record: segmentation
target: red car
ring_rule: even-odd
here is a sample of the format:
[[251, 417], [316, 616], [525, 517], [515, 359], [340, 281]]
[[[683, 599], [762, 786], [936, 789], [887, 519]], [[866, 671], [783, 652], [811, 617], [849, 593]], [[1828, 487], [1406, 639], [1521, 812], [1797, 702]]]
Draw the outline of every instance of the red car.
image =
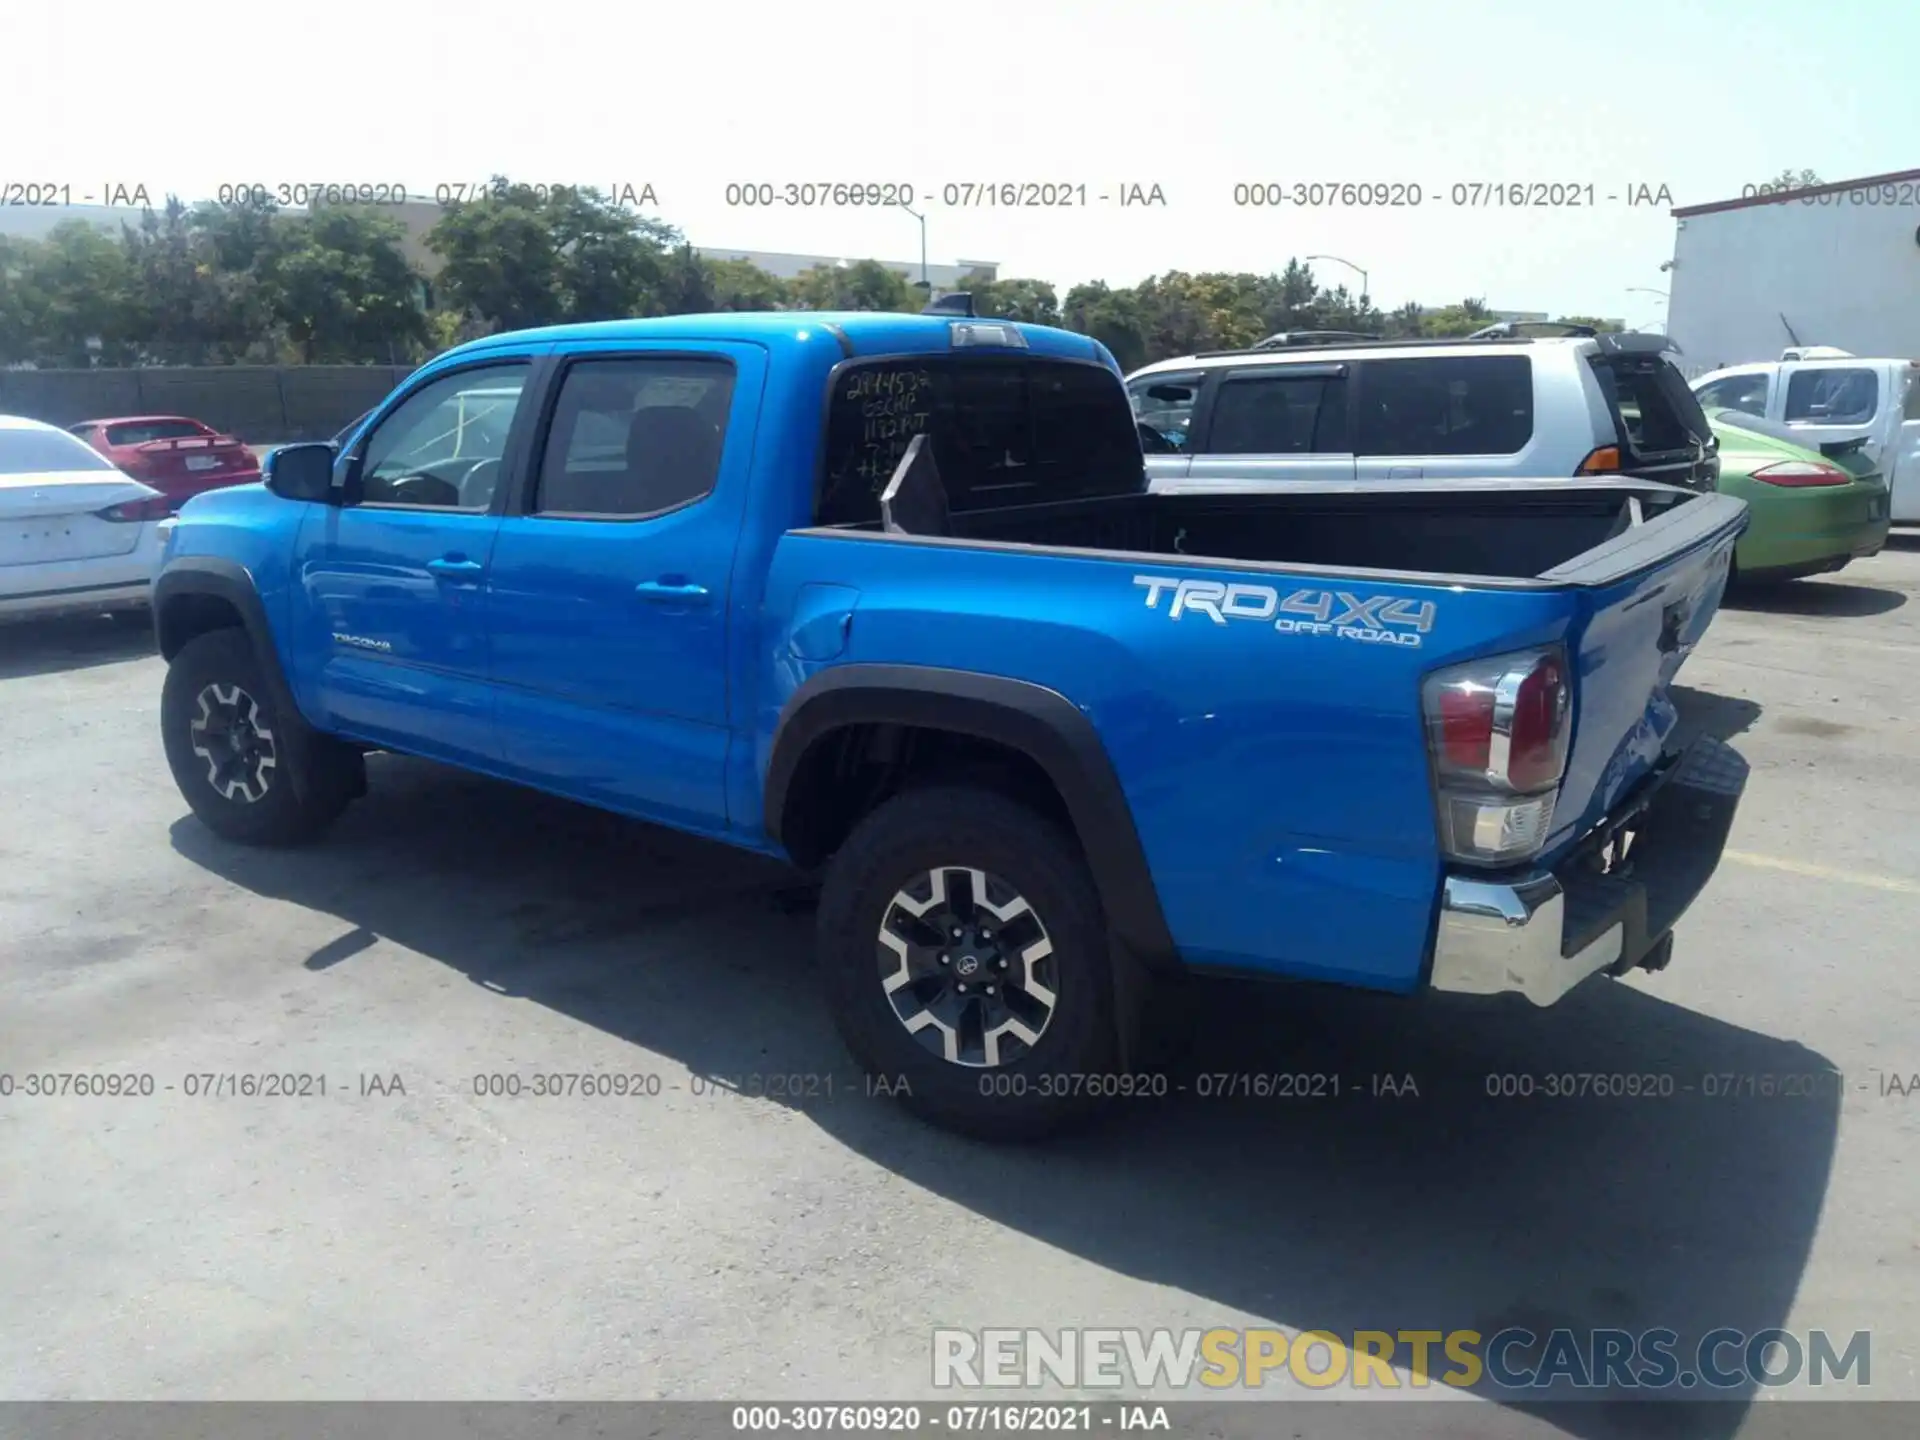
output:
[[189, 498], [204, 491], [260, 480], [259, 463], [250, 448], [237, 439], [220, 433], [194, 419], [177, 416], [140, 416], [90, 420], [69, 426], [68, 430], [109, 459], [122, 472], [162, 492], [175, 510]]

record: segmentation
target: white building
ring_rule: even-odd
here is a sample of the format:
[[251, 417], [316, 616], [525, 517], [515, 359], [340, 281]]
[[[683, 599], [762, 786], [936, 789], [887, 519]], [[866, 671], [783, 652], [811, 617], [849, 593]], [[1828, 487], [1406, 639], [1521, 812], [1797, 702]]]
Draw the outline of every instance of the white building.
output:
[[1675, 252], [1665, 267], [1671, 280], [1667, 331], [1684, 350], [1683, 364], [1691, 375], [1732, 364], [1778, 359], [1783, 348], [1797, 344], [1835, 346], [1863, 356], [1920, 357], [1920, 169], [1676, 209]]

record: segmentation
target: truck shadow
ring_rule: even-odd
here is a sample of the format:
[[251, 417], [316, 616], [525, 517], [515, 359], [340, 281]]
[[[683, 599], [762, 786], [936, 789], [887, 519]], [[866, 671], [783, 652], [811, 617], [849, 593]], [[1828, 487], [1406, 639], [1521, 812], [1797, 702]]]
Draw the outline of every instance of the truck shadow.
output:
[[116, 618], [104, 614], [12, 621], [0, 625], [0, 680], [72, 671], [156, 654], [152, 623], [143, 611], [138, 617]]
[[1743, 697], [1729, 696], [1673, 683], [1668, 690], [1681, 718], [1670, 743], [1683, 743], [1692, 735], [1705, 734], [1723, 741], [1733, 741], [1752, 728], [1764, 710], [1758, 702]]
[[[374, 756], [371, 792], [320, 846], [290, 854], [232, 848], [185, 816], [171, 832], [179, 853], [247, 890], [337, 916], [347, 929], [319, 952], [262, 958], [318, 969], [352, 965], [380, 937], [436, 959], [503, 997], [530, 999], [729, 1087], [750, 1088], [752, 1076], [829, 1076], [834, 1090], [795, 1105], [836, 1142], [980, 1216], [1115, 1272], [1199, 1296], [1204, 1323], [1351, 1330], [1674, 1329], [1683, 1366], [1698, 1335], [1722, 1325], [1753, 1332], [1784, 1324], [1806, 1262], [1832, 1163], [1839, 1102], [1828, 1061], [1804, 1047], [1662, 1001], [1657, 977], [1589, 984], [1552, 1010], [1490, 1003], [1413, 1002], [1341, 991], [1200, 981], [1168, 992], [1160, 1037], [1166, 1093], [1124, 1101], [1096, 1131], [1038, 1147], [993, 1147], [930, 1130], [863, 1087], [816, 996], [811, 970], [812, 918], [792, 902], [784, 867], [424, 762]], [[1590, 1440], [1646, 1430], [1657, 1417], [1632, 1402], [1545, 1404], [1550, 1425]], [[1751, 1397], [1739, 1390], [1687, 1422], [1692, 1436], [1732, 1436]], [[1760, 1097], [1758, 1076], [1805, 1076], [1812, 1094]], [[1551, 1098], [1552, 1077], [1635, 1095]], [[1020, 1311], [1018, 1277], [1010, 1277], [1005, 1325], [1066, 1323]], [[1734, 964], [1690, 946], [1683, 926], [1679, 964]], [[1077, 1323], [1127, 1326], [1135, 1315], [1085, 1315]], [[1216, 1077], [1323, 1076], [1303, 1083]]]
[[1728, 590], [1722, 605], [1732, 610], [1842, 618], [1858, 618], [1887, 613], [1905, 605], [1908, 596], [1899, 590], [1835, 581], [1799, 580], [1767, 584], [1750, 583]]

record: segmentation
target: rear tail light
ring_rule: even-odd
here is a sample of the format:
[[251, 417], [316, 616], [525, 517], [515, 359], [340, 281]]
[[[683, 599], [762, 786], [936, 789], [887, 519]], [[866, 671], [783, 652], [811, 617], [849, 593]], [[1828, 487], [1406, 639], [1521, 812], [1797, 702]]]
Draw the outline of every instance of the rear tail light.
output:
[[1822, 487], [1844, 485], [1850, 482], [1852, 476], [1838, 467], [1806, 461], [1784, 461], [1761, 467], [1751, 472], [1751, 478], [1767, 484], [1788, 488]]
[[1571, 686], [1564, 652], [1558, 647], [1545, 647], [1472, 661], [1435, 671], [1423, 683], [1423, 711], [1436, 782], [1441, 844], [1450, 857], [1472, 863], [1505, 865], [1537, 854], [1546, 841], [1568, 755], [1571, 720]]
[[1575, 472], [1576, 475], [1590, 475], [1618, 473], [1622, 468], [1619, 446], [1610, 445], [1595, 448], [1581, 461]]
[[137, 522], [162, 520], [172, 513], [172, 503], [165, 495], [124, 502], [96, 512], [100, 518], [114, 522]]

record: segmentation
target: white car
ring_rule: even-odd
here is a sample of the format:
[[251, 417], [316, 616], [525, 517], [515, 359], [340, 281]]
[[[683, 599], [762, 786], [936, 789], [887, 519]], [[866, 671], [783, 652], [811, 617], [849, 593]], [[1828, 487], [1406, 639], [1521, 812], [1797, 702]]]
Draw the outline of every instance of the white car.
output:
[[1920, 521], [1920, 361], [1857, 357], [1826, 347], [1803, 347], [1785, 352], [1784, 360], [1731, 366], [1699, 376], [1690, 383], [1706, 410], [1733, 410], [1776, 424], [1797, 444], [1817, 451], [1827, 443], [1864, 440], [1863, 452], [1876, 462], [1891, 491], [1891, 518], [1897, 522]]
[[159, 491], [125, 475], [92, 447], [57, 427], [35, 420], [0, 414], [0, 617], [39, 616], [58, 613], [145, 611], [162, 550], [162, 526], [171, 504]]

